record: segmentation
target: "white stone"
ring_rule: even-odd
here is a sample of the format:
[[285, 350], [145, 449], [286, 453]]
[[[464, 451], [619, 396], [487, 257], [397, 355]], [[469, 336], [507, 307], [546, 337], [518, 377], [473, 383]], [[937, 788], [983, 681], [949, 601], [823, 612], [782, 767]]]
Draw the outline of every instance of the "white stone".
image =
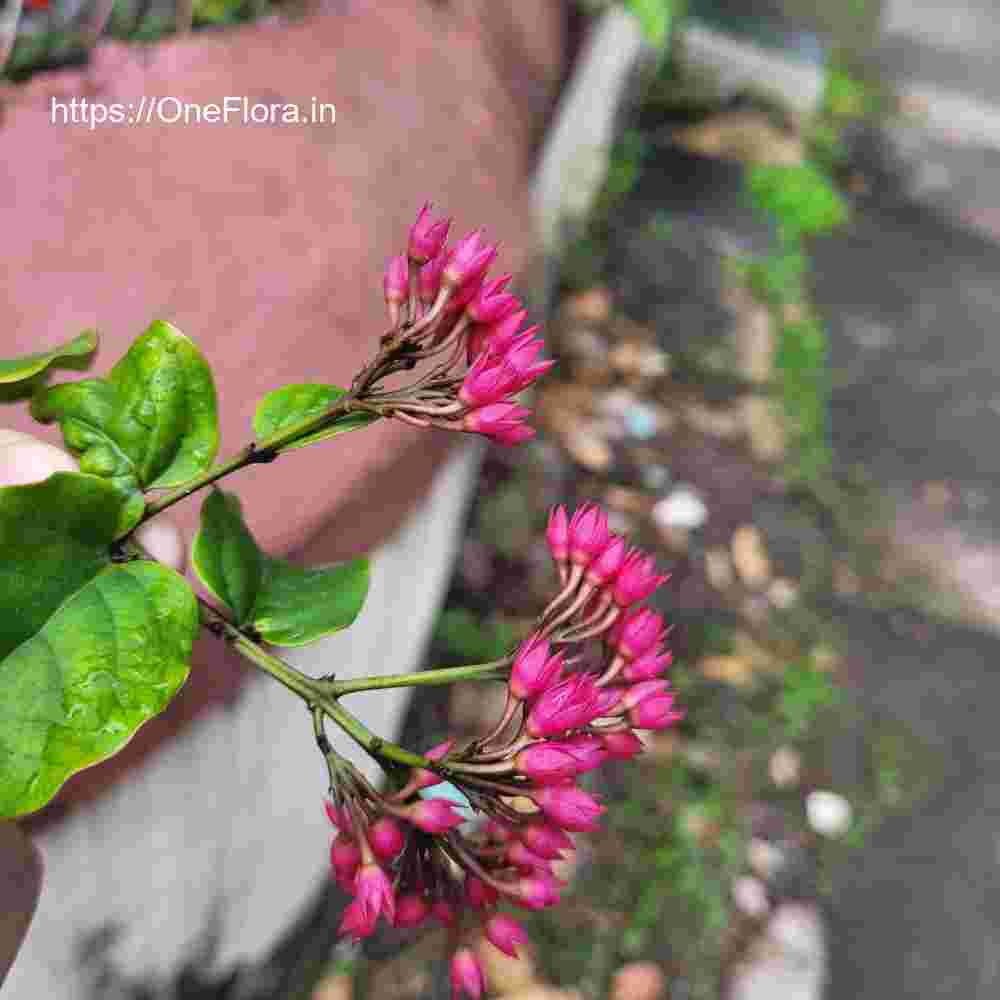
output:
[[801, 755], [791, 747], [784, 746], [777, 749], [770, 758], [769, 765], [769, 774], [773, 783], [780, 788], [784, 788], [796, 785], [798, 783], [801, 771]]
[[732, 887], [732, 895], [734, 903], [739, 910], [748, 916], [759, 919], [768, 913], [770, 905], [765, 884], [758, 878], [751, 876], [744, 876], [735, 880]]
[[708, 510], [703, 500], [693, 488], [685, 484], [680, 484], [669, 495], [654, 506], [651, 513], [654, 521], [660, 528], [681, 528], [693, 530], [702, 526], [707, 518]]
[[841, 836], [847, 832], [852, 823], [852, 809], [850, 803], [843, 797], [836, 793], [826, 790], [815, 790], [806, 797], [807, 820], [814, 831], [824, 836], [833, 837]]

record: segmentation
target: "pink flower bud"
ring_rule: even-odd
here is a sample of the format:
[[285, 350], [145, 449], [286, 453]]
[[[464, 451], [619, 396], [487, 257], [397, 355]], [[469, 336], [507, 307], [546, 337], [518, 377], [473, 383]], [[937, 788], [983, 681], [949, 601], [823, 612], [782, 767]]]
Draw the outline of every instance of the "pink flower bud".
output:
[[586, 773], [602, 765], [608, 756], [605, 746], [597, 736], [586, 734], [581, 734], [562, 741], [559, 745], [562, 749], [571, 754], [576, 760], [578, 773]]
[[546, 540], [553, 559], [557, 566], [564, 564], [568, 561], [568, 546], [569, 542], [567, 513], [564, 506], [558, 505], [550, 511], [546, 532]]
[[538, 873], [523, 876], [516, 882], [510, 885], [508, 890], [512, 902], [530, 909], [537, 910], [543, 909], [558, 903], [560, 883], [551, 875], [546, 873]]
[[481, 267], [484, 251], [490, 248], [484, 246], [482, 238], [483, 228], [468, 234], [459, 241], [452, 252], [442, 274], [442, 283], [453, 287], [461, 284]]
[[497, 948], [505, 954], [513, 958], [517, 958], [517, 948], [528, 942], [528, 935], [522, 926], [512, 918], [505, 914], [495, 914], [485, 925], [486, 938]]
[[465, 878], [465, 900], [472, 908], [481, 909], [492, 906], [498, 901], [498, 891], [474, 875], [467, 874]]
[[462, 425], [465, 430], [486, 435], [503, 444], [514, 444], [533, 436], [534, 430], [523, 423], [531, 411], [511, 403], [495, 403], [472, 410], [463, 418]]
[[636, 659], [656, 646], [663, 636], [664, 623], [661, 616], [647, 607], [631, 610], [609, 633], [609, 642], [624, 657], [629, 660]]
[[669, 650], [661, 653], [654, 648], [626, 665], [623, 670], [622, 675], [626, 681], [635, 682], [656, 678], [672, 665], [672, 654]]
[[418, 296], [424, 304], [429, 305], [436, 300], [441, 287], [443, 272], [452, 251], [444, 247], [439, 253], [422, 266], [418, 274]]
[[401, 897], [397, 900], [393, 925], [398, 928], [413, 928], [422, 925], [430, 914], [430, 907], [421, 895], [413, 893]]
[[606, 810], [595, 799], [581, 789], [567, 785], [548, 786], [532, 791], [530, 796], [542, 810], [548, 818], [562, 828], [574, 832], [582, 832], [591, 831], [597, 828], [599, 816]]
[[684, 717], [683, 711], [674, 708], [674, 694], [669, 691], [663, 691], [646, 697], [628, 711], [628, 719], [636, 729], [661, 730], [667, 728]]
[[506, 353], [512, 345], [526, 335], [533, 335], [540, 327], [533, 326], [524, 331], [520, 331], [521, 324], [527, 316], [527, 311], [522, 309], [487, 327], [488, 333], [488, 343], [493, 349], [502, 354]]
[[619, 537], [613, 535], [610, 541], [600, 554], [589, 565], [585, 575], [585, 579], [596, 586], [601, 586], [615, 578], [624, 562], [627, 549], [625, 541]]
[[613, 593], [614, 600], [618, 606], [624, 608], [643, 600], [647, 597], [669, 578], [669, 574], [660, 576], [655, 574], [655, 559], [651, 556], [646, 557], [641, 550], [635, 549], [628, 554], [616, 578]]
[[603, 733], [601, 738], [604, 743], [609, 755], [612, 759], [623, 760], [629, 759], [644, 752], [645, 747], [641, 740], [630, 730]]
[[450, 974], [453, 1000], [458, 1000], [463, 993], [476, 1000], [482, 997], [485, 987], [483, 971], [478, 959], [470, 948], [459, 948], [451, 959]]
[[366, 864], [359, 869], [355, 881], [355, 899], [347, 908], [340, 926], [340, 933], [358, 939], [372, 935], [380, 915], [384, 915], [389, 922], [393, 922], [395, 911], [395, 899], [390, 881], [385, 872], [376, 864]]
[[367, 832], [367, 839], [373, 851], [379, 860], [383, 862], [390, 862], [399, 855], [405, 845], [405, 836], [397, 823], [389, 817], [383, 816], [372, 825]]
[[522, 701], [530, 700], [555, 683], [561, 673], [563, 662], [561, 654], [551, 655], [551, 647], [547, 640], [532, 636], [521, 644], [515, 657], [509, 682], [510, 691], [515, 698]]
[[506, 847], [505, 858], [508, 863], [517, 867], [522, 873], [529, 874], [533, 872], [551, 872], [551, 861], [533, 853], [522, 841], [513, 841]]
[[668, 691], [670, 687], [669, 682], [663, 679], [653, 679], [636, 683], [627, 689], [621, 701], [622, 709], [630, 710], [652, 696]]
[[545, 742], [532, 744], [520, 751], [514, 758], [515, 767], [517, 771], [539, 784], [555, 784], [574, 778], [578, 770], [577, 760], [573, 755], [559, 746]]
[[623, 692], [621, 688], [613, 686], [598, 689], [591, 721], [619, 714], [620, 703]]
[[439, 834], [458, 827], [465, 821], [461, 814], [456, 810], [453, 804], [442, 799], [426, 799], [414, 804], [406, 809], [406, 818], [421, 830], [433, 834]]
[[430, 910], [431, 916], [439, 922], [442, 926], [449, 927], [454, 926], [457, 920], [457, 913], [455, 907], [450, 903], [444, 900], [438, 900], [431, 905]]
[[406, 256], [396, 256], [389, 259], [386, 267], [384, 277], [384, 296], [387, 304], [398, 304], [406, 300], [409, 294], [408, 277], [408, 262]]
[[323, 804], [326, 815], [330, 822], [338, 831], [346, 833], [351, 832], [352, 826], [349, 815], [346, 809], [336, 807], [328, 800], [324, 800]]
[[547, 688], [538, 696], [529, 713], [527, 721], [528, 734], [537, 739], [556, 735], [588, 724], [592, 719], [597, 693], [592, 676], [585, 674], [574, 674]]
[[359, 846], [355, 840], [339, 833], [332, 841], [330, 851], [330, 860], [338, 883], [352, 885], [361, 862], [361, 852]]
[[424, 205], [409, 232], [408, 254], [410, 258], [419, 263], [423, 263], [438, 254], [444, 245], [450, 225], [450, 220], [444, 219], [433, 221], [430, 216], [432, 205], [429, 201]]
[[573, 842], [562, 830], [543, 820], [539, 819], [525, 824], [519, 831], [519, 837], [534, 854], [548, 860], [555, 860], [562, 857], [563, 851], [573, 849]]
[[473, 321], [486, 324], [499, 322], [521, 309], [521, 302], [517, 297], [503, 290], [511, 280], [512, 275], [506, 275], [492, 281], [484, 283], [466, 307], [466, 312]]
[[608, 544], [611, 536], [608, 529], [607, 514], [595, 504], [587, 503], [576, 510], [569, 523], [569, 556], [571, 561], [586, 566], [601, 553]]

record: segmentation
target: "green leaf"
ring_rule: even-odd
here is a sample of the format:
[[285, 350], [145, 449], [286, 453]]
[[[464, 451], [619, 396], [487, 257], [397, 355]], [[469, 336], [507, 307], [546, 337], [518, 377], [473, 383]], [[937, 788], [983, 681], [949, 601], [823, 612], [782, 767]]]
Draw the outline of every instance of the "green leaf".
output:
[[750, 168], [748, 175], [748, 186], [751, 199], [759, 209], [774, 216], [785, 233], [794, 238], [800, 235], [816, 235], [827, 232], [846, 222], [848, 215], [847, 203], [820, 170], [808, 164], [796, 166], [758, 164]]
[[239, 502], [235, 496], [216, 489], [202, 505], [201, 524], [192, 546], [192, 565], [203, 584], [232, 611], [238, 625], [252, 627], [266, 642], [281, 646], [303, 645], [350, 626], [363, 606], [369, 583], [369, 560], [361, 558], [333, 566], [302, 567], [268, 556], [259, 549], [243, 519]]
[[110, 563], [110, 545], [116, 534], [125, 497], [104, 479], [79, 473], [59, 472], [40, 483], [0, 488], [0, 660], [41, 628], [58, 606]]
[[277, 559], [267, 559], [265, 579], [254, 610], [252, 625], [266, 642], [281, 646], [297, 646], [306, 644], [347, 627], [354, 621], [362, 609], [369, 585], [369, 563], [365, 557], [337, 565], [322, 567], [299, 567]]
[[215, 489], [204, 501], [201, 514], [201, 525], [192, 548], [192, 562], [199, 577], [208, 589], [234, 613], [236, 623], [241, 626], [247, 623], [256, 602], [262, 575], [264, 558], [244, 522], [239, 501], [236, 495]]
[[14, 816], [38, 810], [51, 799], [69, 776], [120, 751], [142, 723], [160, 713], [185, 681], [199, 620], [195, 597], [184, 579], [167, 567], [146, 561], [107, 567], [61, 605], [37, 634], [20, 645], [0, 663], [0, 816]]
[[[258, 405], [253, 422], [253, 430], [258, 442], [280, 432], [284, 431], [305, 420], [322, 414], [347, 391], [334, 385], [314, 384], [293, 384], [275, 390], [267, 394]], [[284, 450], [303, 447], [342, 433], [362, 428], [378, 419], [375, 414], [359, 412], [349, 414], [338, 420], [335, 425], [313, 433], [288, 446]]]
[[675, 12], [676, 0], [623, 0], [623, 6], [634, 14], [638, 21], [643, 34], [647, 42], [658, 49], [663, 48], [668, 41], [670, 28]]
[[81, 471], [111, 479], [122, 492], [133, 497], [129, 513], [133, 520], [119, 532], [129, 531], [142, 512], [140, 490], [179, 486], [209, 468], [218, 448], [216, 393], [209, 366], [192, 342], [168, 323], [156, 321], [139, 337], [106, 377], [50, 386], [34, 396], [32, 414], [41, 422], [60, 421], [67, 446], [79, 456]]
[[0, 384], [16, 383], [31, 378], [61, 359], [85, 357], [91, 354], [96, 350], [98, 339], [96, 332], [89, 330], [48, 351], [35, 353], [11, 360], [0, 360]]

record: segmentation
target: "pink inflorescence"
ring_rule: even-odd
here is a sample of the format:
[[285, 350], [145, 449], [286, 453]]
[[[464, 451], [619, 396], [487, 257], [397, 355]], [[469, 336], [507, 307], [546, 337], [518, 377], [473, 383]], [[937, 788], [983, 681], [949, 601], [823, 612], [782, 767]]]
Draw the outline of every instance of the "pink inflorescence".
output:
[[[627, 760], [645, 749], [636, 731], [666, 729], [682, 717], [669, 681], [662, 676], [671, 665], [671, 653], [663, 647], [668, 631], [660, 614], [639, 604], [668, 578], [657, 574], [653, 560], [610, 531], [605, 511], [587, 503], [571, 514], [559, 506], [552, 511], [546, 537], [561, 580], [560, 590], [537, 620], [532, 634], [508, 657], [507, 707], [493, 732], [463, 747], [450, 740], [431, 749], [398, 792], [382, 795], [361, 779], [337, 787], [338, 804], [327, 803], [327, 814], [338, 831], [330, 854], [335, 877], [354, 896], [341, 925], [342, 932], [361, 938], [372, 932], [381, 916], [398, 927], [413, 928], [433, 922], [453, 927], [468, 914], [481, 924], [486, 939], [511, 956], [528, 940], [523, 928], [500, 904], [538, 910], [557, 904], [563, 887], [552, 867], [573, 845], [572, 834], [596, 830], [605, 807], [578, 780], [610, 759]], [[486, 990], [482, 969], [473, 951], [463, 948], [454, 954], [451, 973], [454, 994], [478, 997]], [[460, 791], [481, 822], [468, 822], [471, 813], [443, 797], [421, 798], [420, 791], [443, 781]], [[569, 648], [593, 642], [601, 651], [597, 667], [584, 668]]]
[[513, 401], [515, 397], [551, 368], [555, 361], [539, 359], [544, 346], [536, 326], [523, 327], [527, 313], [519, 299], [506, 290], [513, 277], [508, 274], [491, 279], [486, 276], [497, 255], [499, 247], [486, 241], [482, 229], [472, 232], [451, 246], [446, 243], [451, 220], [432, 218], [430, 203], [423, 206], [410, 232], [407, 253], [389, 259], [384, 276], [385, 300], [399, 358], [409, 367], [419, 361], [430, 361], [430, 369], [413, 385], [388, 392], [372, 392], [360, 397], [367, 406], [376, 406], [380, 413], [409, 423], [481, 434], [509, 446], [533, 437], [534, 431], [526, 422], [531, 412]]

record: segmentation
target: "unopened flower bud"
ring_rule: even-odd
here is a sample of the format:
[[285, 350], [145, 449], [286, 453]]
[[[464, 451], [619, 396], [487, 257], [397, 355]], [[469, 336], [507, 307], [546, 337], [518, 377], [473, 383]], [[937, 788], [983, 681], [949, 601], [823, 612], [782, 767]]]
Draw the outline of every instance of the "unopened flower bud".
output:
[[597, 696], [593, 678], [586, 674], [574, 674], [545, 689], [537, 698], [528, 714], [527, 732], [536, 739], [558, 735], [564, 732], [585, 726], [592, 720]]
[[615, 579], [613, 594], [614, 600], [619, 607], [628, 607], [646, 598], [669, 578], [669, 574], [660, 576], [655, 573], [655, 559], [651, 556], [646, 556], [641, 550], [635, 549], [629, 553]]
[[578, 773], [586, 773], [602, 765], [608, 756], [607, 750], [599, 737], [588, 734], [581, 734], [563, 741], [558, 745], [576, 759]]
[[605, 811], [604, 807], [586, 792], [573, 786], [559, 785], [540, 788], [531, 792], [531, 797], [550, 820], [562, 828], [572, 832], [588, 832], [597, 828], [600, 815]]
[[551, 861], [534, 853], [521, 841], [514, 841], [507, 845], [505, 860], [527, 874], [534, 872], [551, 872]]
[[612, 535], [611, 540], [599, 555], [589, 564], [585, 576], [586, 580], [596, 586], [601, 586], [614, 579], [625, 559], [627, 547], [623, 539]]
[[606, 512], [595, 504], [589, 503], [583, 505], [574, 512], [569, 524], [569, 556], [571, 561], [586, 566], [601, 553], [610, 541], [610, 535]]
[[439, 253], [444, 245], [450, 225], [450, 220], [442, 219], [435, 221], [430, 216], [432, 206], [429, 202], [424, 205], [410, 230], [408, 248], [408, 256], [418, 263], [424, 263]]
[[515, 769], [538, 784], [554, 784], [571, 779], [578, 773], [578, 764], [575, 756], [558, 745], [547, 742], [539, 742], [530, 745], [519, 752], [514, 759]]
[[535, 635], [524, 641], [519, 648], [513, 663], [509, 684], [510, 691], [515, 698], [524, 701], [534, 698], [557, 681], [562, 671], [563, 659], [559, 654], [552, 655], [549, 642]]
[[421, 830], [433, 834], [439, 834], [460, 826], [465, 820], [452, 803], [441, 799], [425, 799], [406, 808], [405, 813], [407, 819]]
[[380, 915], [384, 915], [389, 922], [393, 921], [395, 910], [395, 899], [390, 881], [387, 875], [377, 864], [365, 864], [359, 869], [355, 881], [355, 899], [346, 910], [339, 929], [341, 934], [350, 936], [358, 940], [373, 933]]
[[482, 997], [485, 987], [483, 971], [478, 959], [470, 948], [459, 948], [451, 959], [450, 976], [453, 995], [453, 1000], [457, 1000], [463, 994], [477, 1000]]
[[664, 635], [664, 622], [659, 614], [647, 608], [640, 608], [633, 610], [613, 628], [609, 634], [608, 641], [627, 660], [636, 659], [655, 647]]
[[655, 647], [626, 665], [621, 673], [625, 681], [634, 682], [652, 679], [660, 676], [672, 663], [672, 655], [671, 651], [659, 652]]
[[455, 908], [450, 902], [443, 900], [438, 900], [431, 905], [430, 910], [431, 916], [435, 919], [443, 926], [448, 927], [452, 927], [456, 924], [457, 918], [457, 913]]
[[550, 511], [546, 532], [546, 540], [553, 559], [557, 566], [565, 564], [568, 560], [569, 548], [568, 519], [566, 510], [564, 506], [558, 505]]
[[601, 738], [611, 758], [619, 760], [629, 759], [644, 752], [645, 747], [641, 740], [630, 730], [603, 733]]
[[397, 857], [405, 845], [405, 836], [397, 823], [389, 817], [383, 816], [374, 823], [367, 831], [367, 838], [370, 845], [377, 858], [383, 862], [389, 862]]
[[538, 910], [546, 908], [558, 903], [560, 883], [551, 875], [546, 873], [537, 873], [521, 877], [517, 882], [511, 884], [506, 888], [512, 901], [529, 909]]
[[519, 831], [519, 837], [533, 853], [548, 860], [555, 860], [561, 857], [564, 851], [573, 849], [573, 842], [564, 831], [544, 820], [538, 819], [525, 824]]
[[513, 958], [518, 958], [517, 948], [528, 942], [528, 934], [517, 921], [505, 914], [495, 914], [485, 925], [486, 938], [496, 947], [505, 954]]
[[400, 897], [397, 901], [396, 906], [393, 926], [404, 929], [417, 927], [424, 923], [430, 914], [430, 907], [421, 895], [412, 893]]

